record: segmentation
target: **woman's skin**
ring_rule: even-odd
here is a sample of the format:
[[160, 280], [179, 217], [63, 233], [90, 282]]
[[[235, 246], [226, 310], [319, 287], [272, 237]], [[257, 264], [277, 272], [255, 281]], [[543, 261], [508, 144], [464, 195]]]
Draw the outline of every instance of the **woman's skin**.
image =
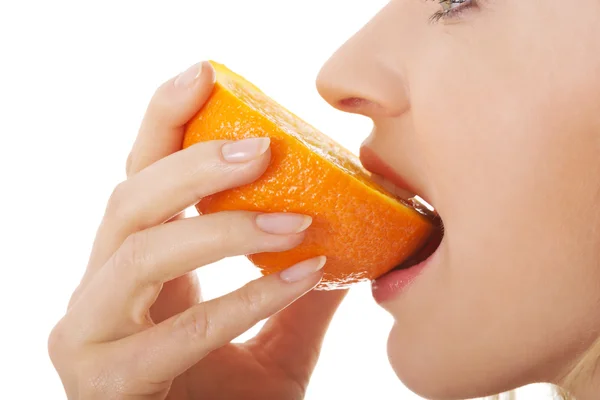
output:
[[[370, 117], [376, 126], [364, 144], [388, 164], [437, 209], [444, 223], [445, 235], [438, 252], [408, 290], [381, 305], [392, 314], [396, 322], [389, 338], [388, 355], [398, 377], [411, 389], [427, 398], [467, 398], [497, 393], [535, 381], [560, 383], [580, 355], [600, 334], [600, 98], [600, 0], [481, 0], [458, 15], [432, 23], [428, 18], [441, 8], [434, 2], [399, 0], [390, 2], [375, 18], [350, 40], [326, 63], [317, 82], [321, 93], [333, 106]], [[576, 389], [582, 400], [588, 390], [600, 390], [600, 377], [591, 384]]]
[[[600, 334], [600, 118], [600, 0], [483, 0], [452, 4], [456, 11], [432, 23], [430, 16], [443, 9], [437, 1], [393, 0], [326, 63], [318, 79], [319, 92], [332, 106], [371, 118], [376, 126], [361, 150], [367, 167], [374, 153], [407, 183], [407, 187], [434, 205], [444, 223], [445, 236], [438, 250], [413, 283], [381, 304], [397, 321], [389, 337], [389, 358], [398, 376], [411, 390], [427, 398], [456, 399], [489, 395], [534, 382], [560, 383]], [[229, 341], [261, 319], [269, 317], [311, 289], [320, 278], [321, 259], [310, 260], [290, 272], [262, 278], [221, 299], [201, 303], [193, 268], [226, 256], [290, 248], [301, 242], [307, 219], [292, 221], [240, 212], [184, 219], [174, 216], [206, 194], [250, 182], [264, 172], [269, 156], [267, 143], [251, 142], [241, 153], [222, 142], [202, 143], [180, 152], [183, 124], [200, 108], [211, 90], [215, 72], [205, 63], [199, 76], [197, 66], [162, 86], [152, 100], [128, 162], [128, 179], [116, 189], [98, 233], [88, 268], [66, 314], [50, 336], [50, 353], [70, 398], [109, 398], [172, 399], [302, 398], [327, 325], [345, 292], [311, 293], [270, 319], [259, 335], [247, 344], [233, 346]], [[593, 399], [600, 388], [600, 376], [592, 369], [575, 381], [573, 392], [580, 400]]]
[[228, 256], [289, 249], [301, 243], [304, 229], [308, 227], [311, 218], [303, 216], [264, 215], [248, 212], [230, 212], [184, 219], [180, 213], [206, 195], [255, 180], [263, 173], [269, 162], [268, 140], [231, 143], [212, 141], [180, 151], [185, 123], [200, 109], [212, 90], [215, 74], [209, 63], [201, 63], [162, 85], [152, 99], [127, 163], [128, 179], [115, 189], [98, 232], [86, 272], [71, 300], [65, 317], [57, 324], [49, 339], [50, 355], [70, 399], [302, 399], [317, 358], [324, 333], [345, 292], [312, 292], [269, 320], [257, 336], [245, 344], [228, 344], [236, 337], [263, 319], [273, 315], [314, 287], [320, 280], [324, 257], [308, 260], [280, 274], [263, 277], [222, 298], [201, 303], [200, 289], [193, 269]]

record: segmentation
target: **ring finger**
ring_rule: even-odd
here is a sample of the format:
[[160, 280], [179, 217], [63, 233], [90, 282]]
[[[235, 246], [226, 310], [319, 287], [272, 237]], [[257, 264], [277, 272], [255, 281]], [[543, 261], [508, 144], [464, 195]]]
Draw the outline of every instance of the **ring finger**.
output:
[[310, 217], [294, 214], [261, 214], [252, 212], [232, 211], [185, 219], [162, 225], [131, 235], [97, 274], [82, 294], [82, 300], [71, 309], [69, 318], [77, 324], [73, 331], [78, 332], [89, 342], [107, 341], [129, 335], [146, 327], [151, 323], [148, 318], [148, 311], [160, 291], [162, 284], [197, 268], [214, 262], [225, 257], [263, 252], [285, 251], [297, 246], [303, 239], [303, 232], [311, 223]]

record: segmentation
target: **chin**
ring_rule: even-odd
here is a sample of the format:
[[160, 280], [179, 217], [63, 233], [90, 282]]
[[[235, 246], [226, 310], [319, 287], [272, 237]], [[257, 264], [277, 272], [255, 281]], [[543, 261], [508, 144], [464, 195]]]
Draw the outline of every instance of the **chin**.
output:
[[[490, 377], [484, 382], [478, 382], [485, 374], [480, 374], [476, 377], [469, 373], [460, 372], [470, 369], [465, 367], [464, 360], [449, 360], [436, 357], [434, 352], [432, 355], [432, 347], [422, 343], [408, 343], [401, 341], [395, 331], [401, 327], [394, 326], [389, 336], [387, 345], [388, 357], [394, 371], [401, 382], [414, 393], [428, 400], [460, 400], [495, 395], [503, 390], [495, 391], [489, 385], [494, 381]], [[456, 363], [460, 363], [460, 368]]]

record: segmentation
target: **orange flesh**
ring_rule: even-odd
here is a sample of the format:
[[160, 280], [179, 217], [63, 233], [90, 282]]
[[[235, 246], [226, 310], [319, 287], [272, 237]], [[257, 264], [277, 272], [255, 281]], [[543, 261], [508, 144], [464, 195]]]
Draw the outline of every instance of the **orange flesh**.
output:
[[238, 140], [251, 137], [271, 137], [271, 162], [265, 173], [255, 182], [204, 198], [196, 207], [202, 215], [227, 210], [242, 210], [266, 212], [292, 212], [313, 216], [313, 222], [300, 246], [286, 252], [253, 254], [247, 257], [266, 274], [278, 272], [300, 261], [320, 255], [327, 256], [323, 279], [317, 289], [340, 289], [361, 281], [373, 280], [402, 262], [421, 247], [434, 230], [430, 220], [402, 203], [382, 187], [371, 180], [369, 172], [364, 169], [355, 155], [272, 100], [251, 83], [220, 64], [212, 62], [217, 74], [217, 82], [208, 102], [187, 125], [183, 148], [198, 142], [212, 140]]

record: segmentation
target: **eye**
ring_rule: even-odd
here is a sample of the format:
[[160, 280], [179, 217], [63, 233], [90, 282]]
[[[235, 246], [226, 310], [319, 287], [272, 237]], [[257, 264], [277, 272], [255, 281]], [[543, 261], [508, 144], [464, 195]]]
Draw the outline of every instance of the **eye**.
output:
[[436, 22], [443, 18], [449, 18], [458, 16], [461, 13], [472, 7], [476, 6], [476, 0], [437, 0], [442, 10], [437, 11], [431, 18], [432, 22]]

